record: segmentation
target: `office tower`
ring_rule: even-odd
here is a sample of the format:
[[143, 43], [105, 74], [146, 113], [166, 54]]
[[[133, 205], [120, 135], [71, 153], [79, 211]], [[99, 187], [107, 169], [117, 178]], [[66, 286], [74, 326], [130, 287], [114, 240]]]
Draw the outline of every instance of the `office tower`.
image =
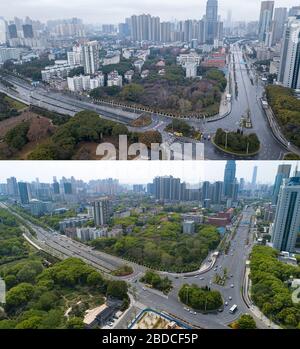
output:
[[56, 195], [60, 194], [60, 187], [58, 182], [56, 180], [52, 185], [53, 193]]
[[7, 179], [7, 187], [8, 195], [16, 198], [17, 196], [18, 198], [18, 186], [17, 181], [15, 177], [12, 177]]
[[245, 188], [245, 179], [244, 178], [240, 178], [240, 182], [239, 187], [240, 191], [243, 191]]
[[5, 20], [3, 19], [5, 18], [0, 17], [0, 44], [5, 44], [7, 40], [7, 24]]
[[289, 17], [288, 22], [286, 26], [282, 46], [280, 67], [279, 70], [278, 81], [284, 86], [289, 88], [298, 89], [300, 88], [300, 61], [299, 57], [300, 53], [300, 17]]
[[210, 194], [209, 196], [210, 190], [210, 182], [206, 181], [204, 183], [203, 181], [202, 192], [202, 201], [203, 201], [210, 198]]
[[260, 43], [261, 42], [265, 42], [267, 37], [267, 35], [271, 30], [272, 21], [273, 17], [274, 5], [274, 1], [262, 1], [261, 3], [261, 7], [259, 23], [259, 30], [258, 34]]
[[206, 41], [212, 44], [214, 40], [217, 36], [218, 16], [218, 1], [216, 0], [209, 0], [207, 1], [206, 10], [206, 18], [207, 24], [206, 37]]
[[223, 182], [219, 181], [217, 182], [215, 182], [213, 186], [213, 191], [212, 200], [214, 204], [221, 204], [222, 200], [223, 188]]
[[28, 189], [27, 183], [23, 182], [18, 182], [18, 187], [19, 193], [21, 204], [29, 204], [29, 200]]
[[256, 165], [253, 170], [252, 180], [251, 184], [253, 185], [251, 186], [255, 186], [257, 181], [257, 174], [258, 168]]
[[97, 41], [92, 41], [82, 46], [81, 51], [82, 57], [82, 61], [84, 68], [84, 73], [87, 75], [92, 75], [96, 73], [99, 68], [100, 63], [99, 54], [99, 46]]
[[93, 204], [93, 215], [95, 223], [96, 226], [100, 226], [108, 224], [110, 217], [110, 204], [108, 198], [102, 198], [98, 200], [96, 200]]
[[34, 35], [33, 28], [32, 24], [25, 24], [21, 27], [23, 27], [23, 32], [24, 38], [34, 38]]
[[272, 229], [272, 239], [273, 247], [280, 251], [294, 252], [300, 225], [300, 177], [293, 177], [289, 179], [286, 179], [280, 189], [280, 190], [273, 228]]
[[70, 182], [64, 182], [63, 185], [64, 189], [64, 193], [67, 195], [71, 195], [73, 194], [72, 185]]
[[235, 182], [236, 172], [236, 164], [234, 160], [228, 160], [225, 168], [224, 179], [224, 196], [227, 198], [232, 198], [233, 194], [233, 186]]
[[279, 42], [280, 42], [283, 37], [284, 31], [284, 27], [287, 20], [287, 8], [275, 8], [274, 18], [272, 32], [272, 45], [274, 45]]
[[8, 26], [8, 30], [9, 38], [12, 39], [18, 38], [17, 29], [17, 28], [16, 24], [11, 24], [9, 25]]
[[279, 192], [284, 179], [288, 179], [290, 176], [291, 169], [291, 165], [279, 165], [273, 189], [272, 198], [272, 204], [275, 205], [277, 204]]

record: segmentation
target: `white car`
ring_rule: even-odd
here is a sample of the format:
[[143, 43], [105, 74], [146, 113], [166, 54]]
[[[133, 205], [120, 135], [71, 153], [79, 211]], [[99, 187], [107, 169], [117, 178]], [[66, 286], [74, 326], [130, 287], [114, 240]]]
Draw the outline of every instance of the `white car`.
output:
[[234, 284], [231, 284], [231, 288], [234, 288]]

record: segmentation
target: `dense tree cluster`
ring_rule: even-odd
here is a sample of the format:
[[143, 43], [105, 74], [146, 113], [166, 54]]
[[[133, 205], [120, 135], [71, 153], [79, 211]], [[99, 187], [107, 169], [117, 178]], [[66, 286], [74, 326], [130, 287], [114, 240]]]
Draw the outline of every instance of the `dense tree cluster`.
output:
[[293, 94], [293, 90], [279, 86], [270, 85], [266, 87], [266, 93], [268, 102], [272, 108], [272, 109], [275, 114], [277, 119], [281, 126], [284, 133], [289, 140], [297, 146], [300, 147], [300, 102]]
[[207, 287], [201, 288], [196, 285], [192, 285], [185, 284], [181, 288], [178, 294], [181, 302], [191, 307], [196, 310], [203, 311], [203, 312], [214, 311], [220, 308], [223, 304], [222, 296], [219, 291], [215, 290], [211, 290]]
[[250, 266], [251, 270], [252, 290], [251, 288], [252, 299], [267, 317], [285, 326], [295, 328], [300, 326], [300, 304], [293, 304], [289, 287], [288, 282], [291, 276], [298, 278], [300, 277], [300, 267], [296, 267], [283, 263], [278, 260], [278, 252], [269, 247], [263, 246], [255, 246], [252, 252]]
[[39, 114], [37, 115], [43, 116], [51, 120], [54, 125], [62, 125], [71, 119], [71, 116], [65, 114], [61, 114], [56, 112], [46, 110], [46, 109], [31, 105], [30, 108], [30, 110], [34, 113]]
[[[84, 327], [83, 316], [86, 310], [100, 305], [105, 301], [104, 296], [117, 298], [123, 301], [124, 306], [128, 306], [127, 284], [122, 281], [113, 281], [106, 279], [93, 268], [76, 258], [70, 258], [58, 263], [48, 256], [46, 258], [55, 264], [44, 263], [45, 256], [39, 252], [33, 253], [21, 235], [21, 231], [15, 219], [7, 211], [0, 209], [0, 277], [4, 279], [7, 289], [6, 302], [3, 306], [4, 310], [0, 312], [0, 329], [56, 329], [65, 328], [76, 329]], [[28, 253], [22, 256], [22, 260], [18, 261], [19, 253], [18, 249], [21, 244]], [[2, 258], [8, 258], [12, 255], [15, 259], [13, 263], [9, 260], [2, 260]], [[68, 317], [64, 314], [69, 307], [73, 308]], [[3, 245], [13, 240], [11, 249]]]
[[60, 126], [48, 142], [39, 146], [30, 154], [29, 159], [34, 160], [62, 160], [71, 159], [75, 153], [77, 145], [81, 142], [101, 142], [105, 136], [115, 136], [120, 134], [126, 134], [130, 135], [126, 127], [115, 122], [101, 119], [97, 113], [89, 111], [83, 111], [78, 113], [66, 123]]
[[[193, 235], [183, 234], [181, 225], [180, 216], [176, 215], [167, 220], [163, 215], [158, 215], [148, 220], [146, 225], [139, 227], [134, 224], [132, 233], [118, 237], [110, 238], [102, 238], [94, 240], [91, 244], [97, 249], [102, 250], [142, 264], [152, 269], [173, 271], [178, 272], [196, 270], [207, 255], [209, 251], [217, 247], [220, 241], [220, 236], [218, 232], [214, 227], [208, 226], [200, 226], [197, 232]], [[138, 217], [135, 221], [138, 222]]]
[[29, 142], [28, 137], [27, 137], [30, 126], [30, 122], [22, 122], [7, 132], [4, 139], [7, 144], [11, 147], [15, 149], [20, 150]]
[[231, 324], [231, 328], [235, 329], [239, 329], [243, 330], [248, 329], [256, 329], [256, 323], [252, 316], [248, 314], [243, 314], [239, 319]]
[[225, 149], [226, 145], [226, 138], [227, 140], [227, 150], [229, 151], [246, 154], [250, 154], [259, 151], [260, 147], [260, 141], [255, 133], [249, 134], [244, 134], [240, 132], [229, 132], [226, 137], [226, 132], [222, 129], [218, 129], [215, 135], [214, 142], [219, 146]]
[[7, 98], [7, 96], [3, 93], [0, 92], [0, 121], [11, 117], [18, 116], [19, 114], [18, 110], [13, 107]]
[[28, 62], [25, 62], [22, 64], [15, 65], [13, 62], [9, 60], [4, 63], [2, 68], [11, 72], [15, 72], [23, 76], [35, 81], [41, 81], [42, 79], [41, 70], [42, 70], [47, 66], [54, 65], [54, 61], [52, 59], [51, 61], [46, 57], [42, 57], [38, 59], [34, 59]]
[[[101, 87], [91, 91], [91, 96], [96, 99], [108, 98], [112, 98], [122, 102], [132, 103], [151, 108], [151, 109], [177, 115], [188, 114], [205, 114], [210, 115], [218, 113], [221, 94], [225, 89], [227, 82], [223, 73], [216, 69], [211, 69], [206, 72], [202, 80], [190, 79], [185, 79], [185, 71], [182, 67], [177, 65], [176, 60], [179, 51], [167, 48], [159, 49], [152, 48], [150, 55], [142, 68], [149, 71], [148, 77], [142, 79], [138, 73], [134, 74], [133, 81], [129, 84], [124, 86], [123, 89], [116, 87]], [[114, 69], [124, 76], [125, 72], [132, 69], [132, 61], [122, 61], [119, 65], [102, 67], [103, 72], [108, 73]], [[156, 64], [163, 59], [166, 66], [162, 67]], [[165, 74], [158, 74], [163, 67]]]
[[150, 285], [154, 288], [165, 293], [167, 293], [171, 290], [172, 286], [172, 281], [167, 277], [160, 277], [159, 274], [156, 273], [152, 271], [147, 271], [143, 277], [141, 278], [141, 282]]

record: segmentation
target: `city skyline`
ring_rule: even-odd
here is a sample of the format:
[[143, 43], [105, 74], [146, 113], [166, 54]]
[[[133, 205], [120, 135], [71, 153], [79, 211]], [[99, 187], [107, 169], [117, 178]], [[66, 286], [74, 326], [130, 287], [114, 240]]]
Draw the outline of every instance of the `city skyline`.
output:
[[[117, 179], [123, 184], [146, 184], [152, 181], [152, 179], [158, 176], [167, 176], [171, 175], [184, 181], [191, 184], [195, 184], [205, 181], [223, 181], [226, 161], [203, 161], [199, 162], [191, 161], [185, 161], [183, 167], [180, 161], [132, 162], [129, 167], [126, 161], [109, 162], [93, 161], [80, 161], [72, 162], [50, 161], [28, 161], [24, 162], [18, 161], [1, 161], [0, 183], [5, 183], [7, 178], [14, 177], [21, 181], [34, 181], [37, 177], [41, 181], [48, 182], [52, 182], [54, 176], [58, 178], [64, 177], [69, 178], [73, 176], [77, 179], [87, 181], [91, 180], [112, 178]], [[251, 183], [254, 166], [258, 166], [257, 175], [257, 183], [269, 184], [273, 184], [276, 176], [279, 165], [286, 164], [292, 166], [291, 174], [292, 176], [298, 163], [294, 161], [236, 161], [236, 179], [244, 178], [247, 182]]]
[[[110, 7], [103, 1], [88, 0], [83, 3], [82, 0], [73, 1], [68, 3], [64, 2], [43, 0], [44, 1], [26, 0], [12, 0], [11, 6], [7, 7], [4, 3], [0, 5], [0, 10], [1, 16], [11, 19], [16, 16], [21, 17], [28, 15], [34, 19], [44, 20], [66, 17], [81, 17], [86, 23], [101, 24], [113, 23], [116, 24], [124, 20], [124, 18], [135, 14], [150, 13], [156, 16], [160, 16], [162, 20], [170, 20], [190, 18], [195, 19], [199, 19], [205, 14], [206, 4], [206, 0], [199, 1], [195, 0], [188, 0], [183, 3], [179, 0], [171, 1], [168, 0], [163, 2], [157, 0], [147, 1], [127, 0], [125, 7], [123, 1], [119, 0], [114, 0], [110, 1]], [[223, 19], [227, 17], [228, 11], [232, 9], [232, 20], [237, 21], [244, 17], [248, 20], [259, 20], [260, 0], [248, 0], [241, 8], [239, 0], [219, 0], [219, 14]], [[295, 6], [295, 0], [275, 0], [275, 7], [290, 7]], [[198, 15], [195, 14], [195, 8], [198, 8]], [[105, 4], [105, 8], [100, 6]], [[62, 13], [59, 17], [58, 13]]]

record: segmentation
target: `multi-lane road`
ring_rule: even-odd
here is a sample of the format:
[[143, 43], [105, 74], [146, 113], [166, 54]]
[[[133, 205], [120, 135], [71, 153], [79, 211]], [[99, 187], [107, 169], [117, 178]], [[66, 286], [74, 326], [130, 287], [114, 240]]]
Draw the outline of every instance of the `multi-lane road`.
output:
[[[223, 253], [219, 255], [214, 265], [208, 270], [202, 272], [178, 275], [171, 273], [162, 273], [163, 276], [167, 276], [172, 280], [173, 286], [172, 290], [167, 296], [157, 291], [148, 288], [139, 281], [141, 277], [146, 271], [145, 267], [99, 251], [95, 251], [86, 245], [61, 235], [50, 229], [47, 230], [26, 220], [10, 207], [0, 202], [1, 207], [8, 209], [9, 211], [33, 230], [36, 234], [36, 243], [44, 250], [62, 259], [70, 257], [80, 258], [88, 264], [112, 278], [110, 273], [125, 263], [131, 265], [134, 271], [131, 275], [121, 278], [115, 277], [113, 278], [125, 280], [130, 286], [130, 291], [138, 303], [151, 308], [171, 314], [178, 318], [183, 320], [195, 327], [206, 328], [225, 328], [242, 314], [247, 313], [252, 313], [251, 309], [247, 305], [242, 292], [244, 281], [246, 261], [253, 246], [252, 227], [252, 223], [251, 218], [254, 213], [251, 207], [245, 209], [242, 214], [241, 223], [237, 226], [236, 233], [230, 236], [230, 249], [228, 254]], [[185, 306], [178, 300], [178, 292], [181, 286], [186, 283], [191, 284], [195, 284], [201, 287], [207, 286], [220, 291], [224, 301], [228, 303], [222, 310], [215, 313], [203, 314], [192, 310], [187, 311]], [[215, 284], [215, 274], [222, 275], [226, 267], [228, 278], [223, 286]], [[259, 318], [255, 317], [257, 324], [260, 328], [268, 328]], [[238, 309], [235, 314], [230, 314], [229, 309], [234, 304], [238, 305]]]

